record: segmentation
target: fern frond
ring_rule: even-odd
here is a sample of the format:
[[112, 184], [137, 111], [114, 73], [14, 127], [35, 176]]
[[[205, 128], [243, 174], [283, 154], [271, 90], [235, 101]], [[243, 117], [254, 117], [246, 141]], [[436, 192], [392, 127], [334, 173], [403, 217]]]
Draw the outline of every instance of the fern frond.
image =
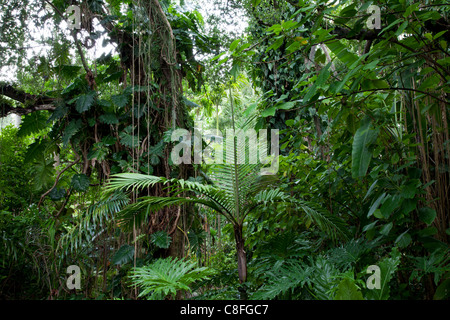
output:
[[162, 299], [168, 296], [174, 297], [177, 291], [191, 291], [190, 286], [193, 283], [198, 280], [207, 279], [215, 272], [213, 270], [205, 267], [196, 268], [196, 263], [170, 257], [165, 259], [159, 259], [152, 264], [147, 266], [137, 268], [131, 273], [132, 286], [136, 285], [141, 288], [140, 297], [150, 295], [149, 299]]
[[139, 198], [138, 202], [130, 204], [121, 211], [118, 217], [122, 226], [126, 228], [132, 228], [134, 222], [141, 225], [148, 217], [151, 213], [156, 212], [166, 207], [177, 206], [188, 203], [201, 204], [211, 208], [229, 218], [229, 216], [217, 202], [209, 199], [176, 197], [167, 197], [146, 196]]
[[158, 183], [165, 183], [169, 180], [161, 177], [136, 173], [121, 173], [112, 175], [110, 180], [106, 186], [105, 189], [106, 192], [116, 191], [114, 190], [131, 191], [142, 190], [153, 186]]
[[320, 229], [328, 234], [334, 242], [338, 239], [349, 239], [349, 233], [346, 227], [346, 223], [338, 217], [329, 213], [328, 211], [323, 208], [318, 208], [315, 203], [298, 200], [296, 202], [297, 207], [301, 209]]
[[129, 198], [124, 193], [116, 191], [87, 208], [85, 216], [82, 216], [75, 226], [68, 230], [59, 240], [58, 248], [65, 254], [83, 246], [83, 244], [92, 242], [95, 238], [107, 224], [114, 222], [117, 214], [119, 212], [129, 203]]

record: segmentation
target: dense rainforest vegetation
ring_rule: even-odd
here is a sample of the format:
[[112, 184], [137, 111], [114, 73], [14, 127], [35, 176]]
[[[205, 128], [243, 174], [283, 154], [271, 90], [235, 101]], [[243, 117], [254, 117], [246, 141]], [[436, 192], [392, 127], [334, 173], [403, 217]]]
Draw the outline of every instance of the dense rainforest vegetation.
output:
[[198, 300], [449, 300], [450, 294], [449, 240], [450, 178], [449, 94], [450, 72], [450, 7], [446, 0], [326, 0], [160, 0], [0, 0], [0, 300], [131, 300], [135, 299]]

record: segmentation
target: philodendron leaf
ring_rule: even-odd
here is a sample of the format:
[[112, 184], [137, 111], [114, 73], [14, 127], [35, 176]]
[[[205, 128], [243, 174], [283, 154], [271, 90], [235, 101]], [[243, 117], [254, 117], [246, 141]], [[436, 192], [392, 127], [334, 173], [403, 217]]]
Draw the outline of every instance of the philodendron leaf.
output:
[[67, 146], [70, 141], [70, 140], [72, 137], [74, 135], [81, 129], [82, 125], [82, 120], [80, 119], [76, 119], [78, 120], [73, 120], [67, 125], [61, 138], [64, 147]]
[[422, 207], [424, 208], [420, 208], [418, 213], [419, 217], [419, 219], [428, 225], [429, 225], [433, 222], [436, 217], [436, 212], [435, 210], [428, 207]]
[[171, 241], [171, 237], [165, 232], [163, 231], [159, 231], [151, 235], [151, 242], [156, 246], [160, 248], [167, 249], [170, 245]]
[[114, 255], [112, 259], [112, 263], [116, 265], [122, 265], [127, 263], [133, 259], [134, 255], [134, 247], [129, 245], [124, 245], [120, 247], [120, 248]]
[[365, 293], [365, 298], [373, 300], [387, 300], [390, 295], [390, 288], [389, 284], [393, 277], [400, 263], [401, 254], [395, 246], [391, 252], [389, 257], [385, 258], [376, 265], [380, 268], [379, 276], [379, 289], [376, 288], [370, 289]]
[[372, 127], [370, 119], [365, 119], [360, 127], [356, 132], [354, 138], [352, 149], [352, 177], [355, 178], [365, 176], [367, 172], [372, 156], [372, 152], [369, 147], [373, 143], [376, 141], [378, 134], [378, 130]]
[[92, 91], [88, 93], [80, 96], [78, 98], [76, 101], [76, 110], [80, 113], [84, 112], [90, 109], [91, 106], [93, 105], [96, 93], [95, 91]]
[[87, 190], [89, 186], [89, 178], [84, 174], [75, 174], [72, 178], [71, 185], [72, 183], [72, 186], [76, 191], [83, 192]]
[[66, 191], [64, 188], [54, 187], [49, 194], [49, 196], [51, 200], [56, 201], [60, 200], [65, 197]]
[[347, 278], [345, 278], [339, 283], [338, 287], [334, 300], [364, 300], [364, 299], [361, 292], [354, 282]]
[[24, 116], [17, 134], [19, 138], [20, 137], [25, 137], [36, 133], [46, 128], [47, 126], [47, 117], [42, 111], [40, 112], [35, 112]]
[[117, 107], [122, 108], [126, 106], [128, 102], [130, 96], [125, 93], [122, 94], [118, 95], [113, 95], [111, 98], [112, 101]]
[[112, 124], [118, 124], [119, 122], [119, 121], [115, 114], [110, 113], [106, 113], [99, 116], [99, 118], [100, 122], [111, 125]]

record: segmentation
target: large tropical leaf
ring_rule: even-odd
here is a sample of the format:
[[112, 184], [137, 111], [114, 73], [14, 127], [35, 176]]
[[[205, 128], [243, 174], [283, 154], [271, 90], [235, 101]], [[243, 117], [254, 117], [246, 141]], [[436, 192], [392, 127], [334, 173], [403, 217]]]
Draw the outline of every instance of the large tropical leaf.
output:
[[369, 166], [372, 156], [372, 151], [369, 149], [370, 145], [376, 141], [378, 134], [378, 130], [373, 128], [369, 119], [365, 119], [359, 129], [355, 133], [353, 145], [352, 150], [352, 174], [353, 178], [365, 176]]
[[121, 246], [114, 255], [112, 259], [112, 263], [116, 265], [122, 265], [127, 263], [131, 261], [134, 257], [135, 250], [134, 247], [126, 244], [126, 245]]
[[394, 274], [397, 270], [398, 266], [400, 263], [400, 259], [401, 255], [397, 248], [394, 247], [389, 257], [384, 258], [378, 265], [380, 269], [380, 289], [375, 288], [368, 291], [366, 295], [368, 299], [379, 300], [387, 300], [390, 295], [390, 282], [393, 278]]
[[334, 298], [336, 300], [364, 300], [364, 299], [361, 292], [357, 286], [356, 285], [354, 281], [348, 278], [344, 278], [338, 285], [336, 294]]
[[80, 113], [87, 111], [88, 111], [93, 104], [95, 99], [96, 93], [95, 91], [91, 91], [91, 92], [79, 96], [76, 101], [76, 110]]
[[252, 299], [262, 300], [273, 299], [287, 293], [292, 293], [297, 287], [301, 287], [310, 282], [309, 278], [313, 271], [313, 269], [300, 262], [294, 260], [290, 260], [277, 268], [275, 267], [267, 273], [268, 280], [266, 284], [261, 287], [256, 293], [252, 295]]

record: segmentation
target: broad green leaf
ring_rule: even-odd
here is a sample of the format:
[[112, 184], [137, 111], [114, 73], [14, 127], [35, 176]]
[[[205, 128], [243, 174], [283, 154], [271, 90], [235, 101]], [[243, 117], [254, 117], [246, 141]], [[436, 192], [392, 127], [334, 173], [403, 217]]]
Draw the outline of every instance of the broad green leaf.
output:
[[122, 108], [126, 106], [128, 102], [129, 96], [129, 95], [125, 93], [123, 94], [117, 95], [113, 95], [111, 98], [112, 101], [117, 107]]
[[343, 279], [343, 281], [342, 279], [337, 288], [337, 291], [334, 300], [364, 300], [364, 299], [361, 292], [354, 282], [347, 278]]
[[367, 172], [372, 156], [372, 152], [369, 147], [373, 143], [376, 141], [378, 134], [378, 130], [372, 128], [370, 119], [364, 119], [359, 129], [356, 131], [352, 147], [352, 177], [355, 178], [365, 176]]
[[318, 88], [322, 88], [325, 83], [328, 79], [330, 75], [329, 68], [331, 67], [332, 63], [333, 62], [329, 62], [325, 67], [323, 67], [317, 78], [316, 82], [315, 82]]
[[64, 188], [56, 187], [51, 190], [51, 192], [47, 195], [49, 196], [51, 200], [56, 201], [60, 200], [65, 197], [66, 191]]
[[24, 116], [19, 128], [18, 133], [17, 132], [18, 137], [24, 137], [37, 133], [42, 130], [44, 129], [48, 126], [47, 121], [47, 117], [42, 111], [40, 112], [34, 112]]
[[392, 228], [393, 227], [393, 223], [392, 222], [388, 222], [390, 223], [386, 224], [381, 228], [380, 233], [385, 236], [387, 236]]
[[298, 24], [298, 22], [290, 20], [289, 20], [282, 22], [282, 24], [281, 25], [283, 29], [288, 30], [289, 30], [296, 27]]
[[371, 70], [375, 69], [377, 65], [380, 61], [381, 60], [377, 59], [369, 63], [364, 66], [363, 70]]
[[290, 53], [294, 52], [295, 51], [301, 47], [303, 45], [300, 43], [301, 42], [295, 41], [289, 45], [286, 49], [287, 52]]
[[282, 36], [278, 36], [275, 41], [266, 49], [266, 53], [271, 50], [271, 49], [276, 50], [282, 45], [284, 41], [284, 37]]
[[257, 108], [258, 104], [257, 103], [253, 103], [249, 105], [246, 109], [243, 114], [245, 117], [249, 117], [250, 115], [254, 114]]
[[109, 113], [107, 113], [100, 116], [99, 117], [100, 122], [107, 124], [118, 124], [119, 122], [119, 121], [115, 114]]
[[229, 51], [234, 51], [238, 45], [240, 43], [241, 39], [237, 39], [233, 41], [230, 46]]
[[75, 191], [83, 192], [87, 190], [89, 186], [89, 178], [84, 174], [76, 174], [72, 177], [71, 184]]
[[92, 91], [87, 94], [84, 94], [78, 97], [76, 101], [76, 110], [80, 113], [82, 113], [89, 110], [92, 105], [93, 105], [96, 94], [96, 92], [94, 91]]
[[59, 103], [54, 111], [47, 121], [48, 122], [50, 122], [58, 120], [64, 117], [69, 111], [69, 107], [63, 102], [61, 103]]
[[436, 216], [436, 212], [435, 210], [428, 207], [423, 207], [418, 210], [418, 215], [420, 220], [428, 225], [429, 225], [435, 220]]
[[396, 20], [382, 30], [379, 34], [381, 36], [382, 34], [390, 29], [395, 25], [403, 21], [403, 20], [399, 18], [399, 19]]
[[165, 249], [169, 248], [172, 238], [164, 231], [159, 231], [157, 232], [152, 234], [151, 237], [151, 241], [156, 247], [160, 248]]
[[402, 23], [395, 33], [396, 36], [398, 36], [403, 33], [403, 32], [406, 28], [408, 25], [408, 21], [406, 21]]
[[28, 146], [27, 150], [24, 157], [24, 162], [26, 163], [30, 163], [40, 156], [42, 156], [44, 153], [48, 145], [48, 141], [39, 139], [34, 142]]
[[62, 90], [61, 94], [64, 95], [69, 94], [73, 94], [78, 91], [84, 91], [84, 88], [85, 90], [87, 86], [85, 82], [80, 78], [76, 78], [71, 84], [64, 89]]
[[278, 109], [286, 110], [291, 109], [295, 106], [295, 102], [291, 101], [282, 103], [276, 105], [275, 107]]
[[126, 244], [120, 247], [119, 250], [117, 250], [112, 259], [112, 263], [116, 265], [123, 265], [133, 260], [134, 256], [134, 251], [135, 251], [134, 247]]
[[380, 211], [383, 217], [387, 219], [392, 213], [393, 211], [399, 207], [402, 203], [403, 198], [401, 198], [397, 195], [389, 195], [384, 199], [383, 203], [380, 208]]
[[140, 139], [137, 136], [131, 135], [125, 132], [121, 132], [119, 135], [120, 139], [120, 142], [125, 146], [129, 147], [134, 148], [138, 147], [140, 143]]
[[33, 169], [33, 186], [36, 191], [46, 188], [54, 181], [54, 160], [44, 160], [43, 160], [34, 164]]
[[412, 239], [407, 230], [403, 233], [399, 235], [395, 241], [395, 244], [399, 246], [397, 247], [404, 248], [408, 246], [411, 243]]
[[211, 61], [213, 61], [217, 60], [223, 56], [224, 55], [228, 53], [225, 51], [221, 53], [212, 58]]
[[369, 210], [367, 217], [370, 217], [377, 209], [379, 205], [384, 199], [386, 197], [386, 193], [383, 193], [383, 194], [379, 196], [375, 202], [374, 202]]
[[78, 120], [72, 120], [66, 127], [63, 134], [61, 139], [64, 147], [67, 146], [71, 138], [81, 129], [82, 125], [82, 120], [80, 119], [76, 119]]
[[406, 18], [410, 16], [413, 11], [417, 11], [418, 7], [419, 7], [420, 3], [415, 3], [411, 5], [405, 10], [405, 11], [403, 15]]
[[274, 116], [276, 111], [276, 107], [274, 106], [272, 106], [268, 108], [261, 112], [261, 116], [263, 117]]
[[400, 253], [396, 247], [394, 247], [391, 252], [389, 257], [384, 258], [381, 262], [377, 263], [377, 264], [380, 269], [380, 289], [375, 289], [367, 290], [365, 294], [366, 298], [372, 300], [385, 300], [389, 299], [390, 293], [390, 282], [393, 278], [394, 273], [396, 272], [398, 267], [400, 263]]
[[106, 83], [114, 81], [120, 79], [123, 75], [123, 71], [118, 71], [111, 74], [110, 74], [103, 79], [103, 83]]
[[378, 222], [378, 220], [375, 220], [375, 221], [365, 226], [364, 227], [362, 230], [364, 232], [368, 231], [373, 229]]
[[240, 64], [238, 62], [234, 62], [231, 70], [230, 73], [233, 78], [233, 79], [237, 79], [238, 76], [240, 71]]
[[349, 79], [363, 67], [363, 65], [359, 65], [355, 68], [350, 70], [340, 82], [339, 82], [334, 91], [336, 94], [340, 92]]
[[260, 4], [261, 0], [252, 0], [252, 6], [255, 8]]
[[367, 192], [364, 198], [363, 197], [363, 201], [369, 196], [370, 196], [374, 189], [377, 185], [378, 181], [378, 179], [374, 181]]
[[437, 287], [437, 288], [434, 295], [433, 300], [447, 300], [447, 302], [450, 298], [450, 278], [445, 280]]
[[448, 30], [444, 30], [444, 31], [439, 32], [435, 35], [433, 36], [433, 40], [434, 40], [440, 37], [447, 32], [448, 32]]
[[355, 63], [359, 58], [356, 54], [352, 53], [348, 50], [346, 45], [345, 45], [339, 41], [332, 41], [334, 42], [327, 43], [327, 46], [337, 57], [340, 60], [349, 67]]

